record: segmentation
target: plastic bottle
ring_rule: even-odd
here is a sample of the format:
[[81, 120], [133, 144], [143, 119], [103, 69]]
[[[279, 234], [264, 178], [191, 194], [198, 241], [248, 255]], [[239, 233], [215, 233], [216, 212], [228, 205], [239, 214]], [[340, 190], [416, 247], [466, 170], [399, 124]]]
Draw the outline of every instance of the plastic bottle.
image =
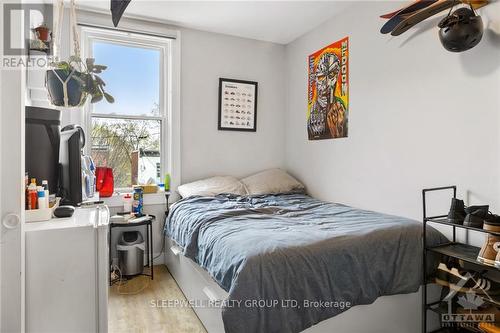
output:
[[133, 202], [132, 196], [130, 193], [123, 195], [123, 208], [124, 212], [131, 212], [132, 210], [132, 200]]
[[165, 175], [164, 183], [165, 191], [170, 191], [170, 187], [171, 177], [169, 173], [168, 173], [166, 174]]
[[28, 189], [29, 183], [28, 173], [25, 173], [25, 210], [29, 210], [29, 193]]
[[49, 191], [48, 182], [47, 180], [43, 180], [42, 182], [42, 186], [44, 190], [44, 194], [46, 202], [46, 206], [48, 209], [49, 205], [49, 197], [50, 195]]
[[28, 187], [28, 209], [33, 210], [33, 209], [37, 209], [38, 195], [37, 190], [36, 179], [32, 177], [30, 185]]
[[47, 208], [47, 200], [45, 196], [45, 191], [43, 187], [42, 186], [38, 186], [37, 188], [38, 204], [38, 209], [43, 209]]

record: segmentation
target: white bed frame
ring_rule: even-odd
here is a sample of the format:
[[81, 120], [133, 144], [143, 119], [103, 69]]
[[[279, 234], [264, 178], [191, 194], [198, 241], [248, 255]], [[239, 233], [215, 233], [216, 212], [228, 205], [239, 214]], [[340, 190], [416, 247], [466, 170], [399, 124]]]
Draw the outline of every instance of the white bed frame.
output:
[[[373, 304], [356, 306], [337, 316], [321, 322], [302, 332], [305, 333], [421, 333], [421, 291], [415, 293], [400, 295], [379, 297]], [[183, 256], [180, 248], [167, 236], [165, 250], [166, 265], [187, 299], [198, 302], [221, 300], [228, 298], [228, 293], [221, 289], [205, 270], [191, 260]], [[208, 307], [193, 307], [195, 312], [209, 333], [224, 333], [221, 308]]]

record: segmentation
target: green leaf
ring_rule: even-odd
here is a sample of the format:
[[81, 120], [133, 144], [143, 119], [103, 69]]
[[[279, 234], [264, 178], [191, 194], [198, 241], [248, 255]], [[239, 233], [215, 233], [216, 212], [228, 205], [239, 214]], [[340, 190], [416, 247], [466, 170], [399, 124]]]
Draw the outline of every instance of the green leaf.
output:
[[58, 62], [54, 64], [54, 67], [58, 69], [66, 69], [66, 70], [70, 67], [69, 63], [65, 61], [60, 61], [62, 62]]
[[78, 63], [78, 64], [82, 62], [81, 58], [75, 55], [73, 55], [69, 57], [69, 62], [73, 62]]
[[87, 58], [86, 60], [86, 64], [89, 70], [93, 67], [94, 67], [95, 59], [93, 58]]
[[106, 86], [105, 82], [97, 75], [94, 75], [94, 79], [98, 84], [102, 86]]
[[94, 73], [103, 73], [101, 72], [107, 69], [107, 66], [101, 65], [95, 65], [92, 69], [91, 71]]
[[101, 94], [97, 94], [99, 95], [93, 95], [91, 101], [91, 103], [96, 103], [102, 100], [103, 99], [103, 95]]
[[115, 102], [114, 97], [109, 94], [105, 92], [104, 91], [104, 96], [107, 102], [112, 104], [113, 103]]

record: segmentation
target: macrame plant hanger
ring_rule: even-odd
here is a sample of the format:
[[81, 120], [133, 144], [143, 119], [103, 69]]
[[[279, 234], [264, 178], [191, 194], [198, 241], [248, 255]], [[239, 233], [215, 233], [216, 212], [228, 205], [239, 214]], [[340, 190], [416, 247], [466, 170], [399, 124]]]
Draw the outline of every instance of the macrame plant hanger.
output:
[[[55, 69], [51, 69], [62, 85], [64, 106], [65, 108], [75, 107], [75, 105], [69, 105], [68, 83], [73, 77], [77, 69], [74, 65], [75, 61], [71, 59], [75, 57], [80, 59], [80, 50], [79, 37], [76, 16], [76, 9], [75, 0], [71, 0], [70, 15], [70, 24], [72, 28], [73, 38], [73, 48], [74, 56], [69, 58], [69, 62], [73, 69], [66, 79], [61, 78]], [[62, 25], [64, 17], [64, 0], [59, 0], [57, 5], [58, 13], [58, 20], [57, 20], [54, 28], [56, 37], [53, 44], [54, 55], [56, 62], [60, 60], [60, 55], [62, 35]], [[81, 102], [76, 106], [80, 105]]]

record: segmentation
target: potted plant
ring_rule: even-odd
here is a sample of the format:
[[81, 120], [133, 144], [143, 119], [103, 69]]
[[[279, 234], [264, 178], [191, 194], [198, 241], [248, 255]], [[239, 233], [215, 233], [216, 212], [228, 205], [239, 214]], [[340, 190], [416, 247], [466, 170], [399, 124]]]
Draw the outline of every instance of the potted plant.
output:
[[36, 38], [44, 42], [49, 42], [49, 40], [51, 36], [50, 29], [44, 24], [41, 25], [33, 29]]
[[52, 64], [53, 69], [47, 71], [46, 78], [46, 85], [52, 105], [63, 107], [71, 107], [82, 106], [90, 95], [92, 104], [100, 101], [104, 98], [108, 103], [114, 103], [114, 98], [104, 90], [105, 82], [97, 75], [106, 70], [107, 66], [95, 64], [95, 59], [89, 58], [84, 62], [78, 56], [71, 56], [68, 61], [63, 61]]

